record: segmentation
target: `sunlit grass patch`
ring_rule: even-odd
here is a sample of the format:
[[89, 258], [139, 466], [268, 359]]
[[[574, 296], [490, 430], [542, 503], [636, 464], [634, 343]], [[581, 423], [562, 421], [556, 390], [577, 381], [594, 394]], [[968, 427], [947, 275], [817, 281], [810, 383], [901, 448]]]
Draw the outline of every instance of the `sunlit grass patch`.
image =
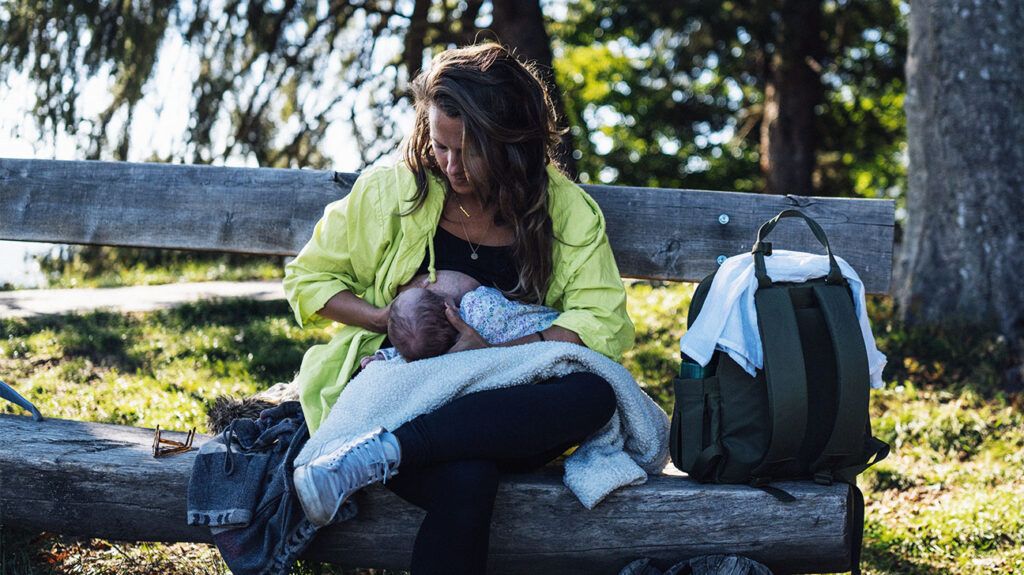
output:
[[[73, 573], [79, 575], [229, 575], [230, 571], [213, 545], [188, 543], [121, 542], [96, 539], [83, 539], [46, 533], [37, 534], [11, 529], [0, 529], [0, 575], [64, 575]], [[408, 575], [404, 571], [381, 569], [345, 569], [332, 565], [299, 560], [290, 573], [294, 575]]]
[[1019, 411], [1012, 407], [1002, 395], [986, 398], [968, 388], [958, 392], [930, 389], [919, 390], [909, 385], [874, 393], [873, 400], [876, 414], [873, 420], [875, 434], [898, 449], [919, 450], [922, 456], [929, 453], [936, 463], [947, 461], [962, 462], [979, 455], [982, 451], [995, 448], [1009, 440], [1011, 445], [1002, 447], [1002, 454], [1013, 450], [1012, 446], [1023, 440], [1021, 428], [1024, 422]]
[[623, 356], [623, 363], [649, 395], [670, 413], [672, 406], [672, 393], [671, 382], [679, 366], [679, 339], [686, 331], [686, 314], [694, 288], [692, 284], [637, 281], [627, 283], [627, 309], [636, 329], [637, 337], [636, 345]]
[[100, 246], [75, 246], [41, 257], [40, 262], [50, 288], [114, 287], [138, 285], [154, 285], [184, 282], [265, 280], [279, 279], [284, 275], [281, 257], [234, 254], [208, 254], [184, 251]]
[[1024, 519], [1021, 514], [1020, 503], [1024, 497], [1024, 483], [1014, 482], [987, 488], [963, 487], [954, 485], [934, 484], [903, 490], [889, 490], [871, 495], [866, 528], [866, 540], [870, 555], [879, 561], [880, 573], [900, 573], [884, 558], [892, 556], [923, 566], [928, 565], [937, 572], [982, 574], [995, 572], [1020, 573], [1024, 567]]
[[1024, 417], [1001, 393], [987, 397], [963, 385], [957, 393], [931, 387], [920, 389], [908, 384], [874, 393], [872, 409], [875, 433], [895, 447], [889, 458], [865, 474], [863, 482], [868, 503], [865, 543], [868, 572], [894, 574], [970, 573], [975, 574], [1024, 572], [1024, 473]]
[[[213, 545], [186, 543], [119, 542], [97, 539], [82, 539], [52, 534], [33, 534], [16, 530], [0, 530], [0, 575], [64, 575], [73, 573], [80, 575], [229, 575], [230, 571]], [[402, 575], [402, 570], [347, 569], [315, 562], [299, 561], [292, 571], [293, 575]]]

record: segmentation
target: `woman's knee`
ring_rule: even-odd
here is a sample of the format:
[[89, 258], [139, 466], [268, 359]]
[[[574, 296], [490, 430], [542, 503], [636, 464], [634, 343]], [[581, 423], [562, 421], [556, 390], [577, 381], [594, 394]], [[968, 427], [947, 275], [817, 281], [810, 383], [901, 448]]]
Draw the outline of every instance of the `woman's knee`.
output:
[[593, 417], [592, 424], [596, 430], [604, 425], [613, 415], [617, 407], [617, 399], [614, 389], [609, 382], [599, 375], [588, 372], [577, 372], [565, 377], [566, 379], [579, 387], [579, 396], [587, 407], [587, 412]]

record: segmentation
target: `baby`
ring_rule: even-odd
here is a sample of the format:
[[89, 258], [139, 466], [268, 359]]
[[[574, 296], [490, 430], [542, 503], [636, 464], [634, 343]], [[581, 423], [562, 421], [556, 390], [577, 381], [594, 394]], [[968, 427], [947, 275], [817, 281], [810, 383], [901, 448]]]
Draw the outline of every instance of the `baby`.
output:
[[436, 273], [436, 283], [426, 283], [426, 275], [418, 276], [399, 290], [399, 294], [392, 303], [388, 325], [388, 337], [395, 347], [380, 350], [364, 360], [363, 366], [376, 359], [390, 359], [399, 356], [408, 362], [445, 354], [455, 344], [458, 333], [445, 316], [445, 301], [458, 305], [460, 317], [478, 332], [489, 344], [501, 344], [549, 328], [560, 313], [546, 306], [526, 304], [510, 301], [497, 289], [483, 286], [465, 273], [443, 270]]

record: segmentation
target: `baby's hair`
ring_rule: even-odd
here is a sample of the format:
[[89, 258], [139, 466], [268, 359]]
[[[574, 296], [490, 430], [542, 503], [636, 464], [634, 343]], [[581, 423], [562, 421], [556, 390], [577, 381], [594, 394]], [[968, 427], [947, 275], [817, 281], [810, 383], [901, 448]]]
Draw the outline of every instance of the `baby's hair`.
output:
[[445, 316], [445, 299], [433, 291], [419, 290], [422, 296], [412, 303], [393, 306], [389, 316], [388, 327], [388, 336], [391, 342], [406, 361], [412, 361], [442, 355], [455, 344], [458, 333]]

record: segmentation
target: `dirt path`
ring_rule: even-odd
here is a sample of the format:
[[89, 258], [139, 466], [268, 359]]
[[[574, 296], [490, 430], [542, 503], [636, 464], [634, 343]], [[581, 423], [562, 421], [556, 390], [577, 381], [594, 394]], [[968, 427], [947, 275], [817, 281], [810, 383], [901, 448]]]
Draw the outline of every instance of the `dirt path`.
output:
[[263, 301], [284, 299], [281, 281], [235, 282], [216, 281], [212, 282], [182, 283], [153, 286], [140, 286], [117, 288], [20, 290], [0, 292], [0, 317], [27, 317], [95, 311], [100, 309], [123, 312], [136, 311], [150, 311], [201, 300], [231, 298], [245, 298]]

